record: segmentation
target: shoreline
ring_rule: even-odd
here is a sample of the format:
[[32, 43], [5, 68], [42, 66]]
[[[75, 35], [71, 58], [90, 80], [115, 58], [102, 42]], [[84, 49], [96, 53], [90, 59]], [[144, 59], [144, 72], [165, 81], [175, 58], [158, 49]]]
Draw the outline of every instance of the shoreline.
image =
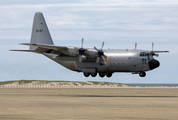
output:
[[144, 120], [142, 119], [151, 120], [159, 120], [157, 119], [166, 120], [177, 120], [178, 102], [178, 89], [172, 88], [124, 88], [119, 88], [24, 88], [4, 88], [0, 89], [0, 108], [2, 108], [0, 113], [1, 119], [5, 120], [16, 119], [14, 120], [35, 119], [42, 120], [47, 119], [60, 120], [58, 119], [81, 120], [94, 120], [92, 119], [101, 120], [105, 119], [120, 120]]

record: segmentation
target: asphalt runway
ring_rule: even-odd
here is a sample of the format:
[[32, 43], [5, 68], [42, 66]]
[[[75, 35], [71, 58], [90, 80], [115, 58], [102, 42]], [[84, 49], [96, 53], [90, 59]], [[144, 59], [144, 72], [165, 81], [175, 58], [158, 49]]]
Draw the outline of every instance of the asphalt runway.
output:
[[101, 119], [130, 120], [178, 120], [178, 88], [0, 88], [0, 120], [16, 120], [33, 119], [38, 120], [69, 119], [86, 119], [97, 120]]

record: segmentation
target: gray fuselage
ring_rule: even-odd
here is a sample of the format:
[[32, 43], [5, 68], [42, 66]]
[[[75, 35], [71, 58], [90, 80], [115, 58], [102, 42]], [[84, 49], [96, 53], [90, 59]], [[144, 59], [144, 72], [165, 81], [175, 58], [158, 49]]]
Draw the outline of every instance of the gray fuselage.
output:
[[[96, 61], [96, 59], [89, 59], [89, 58], [85, 60], [81, 63], [77, 60], [75, 61], [69, 60], [71, 61], [65, 60], [65, 61], [54, 57], [54, 55], [49, 53], [44, 55], [55, 61], [65, 67], [71, 70], [79, 72], [87, 72], [87, 70], [92, 73], [92, 68], [94, 73], [95, 71], [95, 70], [100, 73], [101, 72], [105, 73], [110, 72], [112, 73], [117, 72], [130, 72], [137, 73], [141, 71], [147, 71], [151, 70], [149, 65], [149, 61], [154, 60], [153, 56], [150, 53], [150, 51], [141, 50], [133, 49], [124, 49], [106, 50], [106, 49], [102, 51], [104, 52], [106, 57], [104, 57], [102, 61], [103, 61], [104, 64], [98, 64], [94, 61]], [[141, 53], [144, 53], [144, 55], [141, 55]]]

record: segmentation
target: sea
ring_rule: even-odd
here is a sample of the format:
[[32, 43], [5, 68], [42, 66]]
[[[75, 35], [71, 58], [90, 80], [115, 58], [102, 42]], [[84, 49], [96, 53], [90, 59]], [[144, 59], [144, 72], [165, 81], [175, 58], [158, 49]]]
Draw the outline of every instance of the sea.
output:
[[143, 86], [147, 87], [151, 86], [149, 87], [159, 86], [172, 87], [178, 87], [178, 84], [156, 84], [158, 83], [154, 84], [156, 83], [152, 84], [148, 84], [136, 83], [127, 83], [130, 85], [136, 86], [140, 86], [145, 87]]

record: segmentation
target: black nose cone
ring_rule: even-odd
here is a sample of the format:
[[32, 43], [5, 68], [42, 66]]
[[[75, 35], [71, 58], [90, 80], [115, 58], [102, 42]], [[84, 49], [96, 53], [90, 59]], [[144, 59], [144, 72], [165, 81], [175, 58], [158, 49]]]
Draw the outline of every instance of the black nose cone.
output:
[[153, 59], [149, 61], [149, 67], [151, 70], [156, 68], [160, 66], [160, 65], [159, 61], [158, 61], [154, 59]]

